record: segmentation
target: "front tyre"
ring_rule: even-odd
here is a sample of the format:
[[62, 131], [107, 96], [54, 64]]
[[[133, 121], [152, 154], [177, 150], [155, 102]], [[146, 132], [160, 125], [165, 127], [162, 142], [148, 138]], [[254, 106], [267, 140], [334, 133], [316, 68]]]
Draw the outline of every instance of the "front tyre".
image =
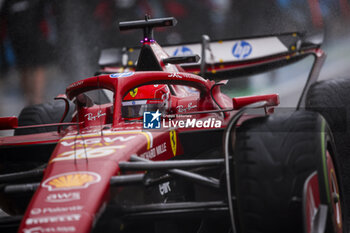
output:
[[[337, 168], [337, 161], [333, 144], [325, 120], [317, 113], [302, 111], [298, 111], [291, 114], [274, 115], [248, 120], [238, 129], [234, 151], [234, 188], [237, 200], [236, 204], [239, 229], [245, 233], [261, 233], [282, 232], [289, 233], [304, 232], [303, 207], [302, 203], [304, 183], [309, 176], [316, 171], [319, 176], [318, 182], [321, 202], [328, 206], [328, 215], [326, 226], [327, 232], [345, 232], [346, 227], [342, 220], [346, 217], [344, 212], [335, 212], [336, 205], [332, 201], [332, 192], [328, 177], [333, 177], [333, 184], [338, 184], [339, 204], [343, 203], [341, 182], [337, 179], [337, 175], [333, 175], [327, 169], [331, 166], [327, 162], [327, 152], [334, 163], [334, 174], [338, 173]], [[336, 219], [341, 221], [341, 231], [336, 230]]]
[[[315, 111], [321, 114], [326, 119], [333, 134], [335, 144], [338, 156], [338, 160], [340, 167], [339, 172], [344, 185], [343, 191], [344, 193], [344, 197], [347, 209], [350, 207], [350, 133], [350, 97], [349, 93], [350, 87], [350, 79], [347, 78], [339, 79], [326, 80], [315, 83], [311, 86], [308, 92], [306, 100], [306, 108], [309, 110]], [[346, 219], [348, 223], [350, 223], [350, 219]]]

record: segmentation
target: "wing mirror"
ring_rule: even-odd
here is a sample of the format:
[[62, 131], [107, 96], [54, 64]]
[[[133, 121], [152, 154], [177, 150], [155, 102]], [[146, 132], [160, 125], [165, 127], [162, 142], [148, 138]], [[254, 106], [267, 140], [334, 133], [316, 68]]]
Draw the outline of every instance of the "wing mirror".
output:
[[1, 117], [0, 120], [0, 130], [5, 130], [14, 129], [18, 127], [18, 118], [16, 117]]
[[270, 107], [279, 105], [280, 101], [279, 100], [279, 95], [277, 94], [269, 94], [265, 95], [249, 96], [240, 97], [236, 97], [232, 98], [234, 109], [237, 110], [247, 105], [252, 104], [256, 102], [263, 101], [267, 101], [267, 103], [266, 107]]

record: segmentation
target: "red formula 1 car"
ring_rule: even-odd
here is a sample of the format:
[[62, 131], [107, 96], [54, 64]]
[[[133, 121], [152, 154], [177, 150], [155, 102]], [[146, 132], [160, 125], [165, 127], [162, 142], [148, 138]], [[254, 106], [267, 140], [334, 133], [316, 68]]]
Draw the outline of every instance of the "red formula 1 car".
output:
[[[58, 102], [25, 107], [19, 117], [0, 117], [0, 129], [15, 129], [15, 136], [0, 138], [1, 189], [0, 208], [10, 215], [0, 218], [0, 232], [42, 233], [49, 232], [264, 232], [347, 232], [347, 207], [349, 203], [349, 151], [347, 147], [349, 136], [346, 128], [346, 98], [339, 98], [349, 85], [343, 80], [314, 84], [325, 57], [319, 46], [296, 33], [213, 42], [204, 37], [202, 43], [161, 48], [153, 38], [153, 28], [175, 25], [175, 18], [147, 19], [120, 23], [120, 29], [143, 29], [144, 35], [141, 49], [130, 48], [101, 61], [102, 68], [97, 76], [78, 81], [67, 87], [66, 94], [57, 96]], [[282, 113], [274, 113], [273, 108], [279, 104], [279, 96], [275, 94], [231, 98], [221, 92], [220, 88], [227, 83], [221, 79], [260, 72], [295, 62], [310, 55], [316, 58], [296, 110]], [[185, 55], [188, 51], [201, 53], [202, 61], [195, 55]], [[250, 113], [251, 108], [262, 111]]]

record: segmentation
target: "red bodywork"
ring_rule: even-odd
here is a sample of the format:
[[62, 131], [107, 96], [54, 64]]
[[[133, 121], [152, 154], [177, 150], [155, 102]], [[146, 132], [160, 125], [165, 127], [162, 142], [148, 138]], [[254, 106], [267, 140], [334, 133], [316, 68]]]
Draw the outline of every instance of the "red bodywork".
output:
[[[196, 75], [187, 73], [181, 73], [182, 69], [173, 65], [167, 68], [163, 65], [165, 72], [133, 72], [123, 77], [113, 78], [113, 75], [102, 75], [82, 80], [71, 84], [66, 91], [67, 98], [72, 99], [82, 93], [90, 90], [104, 88], [114, 92], [114, 103], [80, 108], [75, 119], [79, 121], [79, 126], [71, 126], [60, 133], [55, 132], [26, 136], [2, 138], [2, 145], [11, 146], [50, 142], [56, 141], [57, 145], [52, 154], [40, 186], [34, 195], [23, 218], [19, 232], [25, 232], [36, 228], [41, 229], [53, 229], [57, 231], [78, 232], [89, 232], [97, 215], [109, 199], [109, 182], [111, 177], [120, 174], [118, 163], [122, 161], [128, 161], [133, 154], [152, 160], [167, 160], [183, 153], [178, 137], [179, 129], [163, 129], [159, 131], [143, 131], [141, 122], [125, 122], [121, 115], [122, 97], [135, 87], [147, 84], [170, 84], [175, 92], [171, 97], [171, 110], [173, 114], [184, 114], [187, 110], [187, 106], [193, 106], [187, 111], [194, 111], [215, 110], [219, 109], [210, 96], [210, 91], [214, 84], [213, 81], [206, 80]], [[212, 93], [220, 106], [226, 109], [233, 109], [232, 100], [218, 90]], [[191, 116], [202, 120], [213, 118], [222, 122], [222, 129], [232, 113], [226, 114], [224, 119], [221, 113], [204, 113], [199, 115]], [[158, 44], [155, 42], [150, 44], [160, 57], [165, 55]], [[187, 88], [181, 85], [195, 88], [195, 90]], [[181, 110], [177, 106], [184, 106]], [[100, 116], [93, 118], [87, 116]], [[177, 118], [171, 121], [176, 122]], [[109, 123], [108, 119], [113, 119]]]
[[[220, 128], [224, 128], [236, 111], [229, 111], [224, 114], [215, 111], [222, 109], [234, 110], [258, 101], [266, 100], [271, 107], [279, 104], [278, 95], [256, 96], [232, 99], [220, 92], [220, 87], [213, 81], [207, 80], [194, 74], [186, 73], [184, 69], [178, 65], [165, 64], [161, 61], [168, 56], [156, 42], [144, 42], [144, 45], [150, 46], [164, 71], [145, 71], [123, 73], [116, 75], [101, 75], [75, 82], [66, 88], [66, 97], [72, 100], [84, 92], [97, 89], [108, 89], [114, 93], [113, 103], [86, 107], [79, 106], [72, 121], [77, 124], [59, 132], [54, 132], [24, 136], [5, 137], [0, 139], [1, 146], [15, 147], [21, 145], [49, 143], [57, 143], [46, 168], [42, 182], [32, 198], [23, 218], [18, 232], [90, 232], [94, 223], [110, 198], [110, 177], [120, 174], [119, 161], [129, 161], [131, 155], [137, 155], [144, 158], [154, 160], [166, 160], [182, 155], [184, 151], [179, 139], [179, 133], [191, 130], [206, 130], [215, 128], [190, 128], [171, 127], [158, 130], [144, 130], [141, 122], [129, 122], [123, 119], [121, 112], [122, 100], [129, 92], [139, 86], [164, 84], [169, 86], [172, 90], [169, 111], [169, 115], [185, 114], [190, 118], [204, 121], [209, 119], [221, 122]], [[17, 121], [13, 118], [5, 118], [0, 121], [1, 128], [17, 128]], [[171, 120], [173, 126], [184, 118], [177, 117], [170, 120], [166, 119], [168, 125]], [[234, 67], [245, 67], [247, 63], [242, 63]], [[199, 114], [187, 115], [192, 112]]]

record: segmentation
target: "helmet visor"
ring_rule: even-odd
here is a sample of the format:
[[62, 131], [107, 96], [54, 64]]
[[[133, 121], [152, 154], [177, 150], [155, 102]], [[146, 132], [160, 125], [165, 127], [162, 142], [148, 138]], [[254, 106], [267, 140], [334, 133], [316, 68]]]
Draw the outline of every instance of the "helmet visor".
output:
[[136, 100], [134, 101], [123, 101], [122, 104], [122, 117], [125, 118], [137, 118], [141, 119], [143, 117], [143, 113], [146, 112], [155, 112], [158, 110], [162, 113], [164, 112], [165, 106], [164, 102], [160, 100]]

